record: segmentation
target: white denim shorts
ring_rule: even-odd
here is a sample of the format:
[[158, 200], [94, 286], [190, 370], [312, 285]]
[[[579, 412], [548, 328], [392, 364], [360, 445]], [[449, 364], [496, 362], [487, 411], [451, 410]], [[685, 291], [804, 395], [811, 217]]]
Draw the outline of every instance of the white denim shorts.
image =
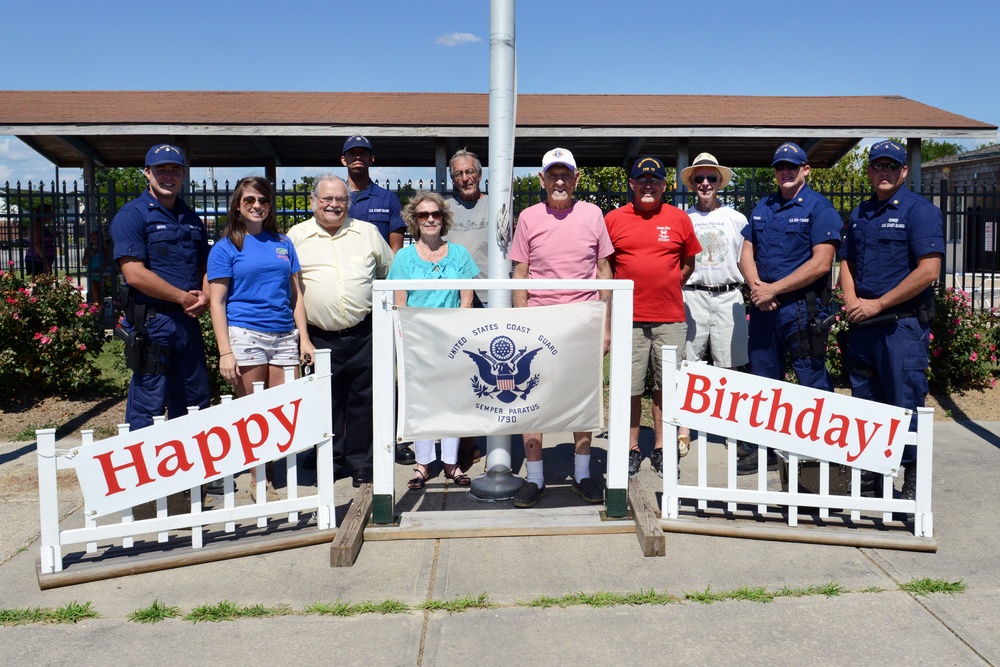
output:
[[231, 347], [238, 366], [252, 366], [268, 364], [278, 366], [299, 366], [299, 357], [298, 330], [276, 334], [260, 332], [240, 327], [228, 326]]

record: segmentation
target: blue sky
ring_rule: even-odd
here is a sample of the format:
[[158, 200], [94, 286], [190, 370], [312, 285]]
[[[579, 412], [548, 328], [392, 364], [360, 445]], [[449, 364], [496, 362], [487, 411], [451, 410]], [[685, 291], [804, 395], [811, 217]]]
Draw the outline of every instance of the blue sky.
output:
[[[953, 4], [927, 1], [879, 2], [848, 0], [679, 2], [664, 0], [637, 2], [520, 0], [515, 7], [519, 93], [819, 95], [897, 94], [985, 122], [1000, 126], [1000, 87], [998, 83], [1000, 5], [994, 0], [974, 0]], [[179, 0], [163, 5], [107, 0], [100, 3], [41, 0], [31, 3], [7, 3], [0, 49], [5, 90], [220, 90], [489, 92], [489, 0], [352, 3], [305, 0], [289, 4], [249, 0], [239, 3]], [[52, 166], [13, 137], [0, 136], [0, 181], [53, 179]], [[418, 170], [374, 169], [374, 176], [422, 175]], [[289, 167], [278, 174], [289, 180], [308, 171]], [[240, 177], [250, 170], [224, 170], [221, 175]], [[60, 178], [73, 178], [78, 170], [61, 170]], [[205, 170], [195, 169], [192, 177], [202, 179]]]

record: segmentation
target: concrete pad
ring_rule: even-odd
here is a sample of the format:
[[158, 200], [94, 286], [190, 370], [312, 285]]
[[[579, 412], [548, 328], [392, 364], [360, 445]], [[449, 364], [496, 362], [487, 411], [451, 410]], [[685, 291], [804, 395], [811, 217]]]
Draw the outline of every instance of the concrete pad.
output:
[[424, 646], [424, 664], [447, 664], [470, 660], [467, 642], [475, 637], [477, 661], [489, 664], [530, 665], [561, 664], [646, 664], [654, 662], [676, 665], [759, 665], [932, 664], [982, 665], [975, 653], [903, 593], [855, 594], [830, 599], [813, 597], [777, 600], [771, 603], [727, 602], [705, 605], [692, 603], [658, 606], [596, 608], [498, 609], [431, 617]]
[[433, 597], [446, 599], [485, 592], [496, 602], [505, 603], [525, 602], [541, 595], [559, 596], [572, 592], [635, 592], [649, 588], [678, 595], [707, 588], [726, 590], [745, 585], [779, 589], [784, 586], [801, 587], [835, 582], [852, 591], [870, 587], [895, 588], [895, 584], [855, 548], [736, 540], [667, 534], [667, 555], [660, 558], [644, 558], [634, 535], [608, 535], [604, 536], [569, 536], [533, 538], [442, 539]]
[[987, 589], [971, 588], [963, 593], [954, 595], [938, 594], [918, 598], [919, 602], [936, 615], [941, 622], [963, 640], [985, 660], [994, 665], [1000, 663], [1000, 592], [995, 586]]
[[90, 620], [74, 625], [36, 625], [2, 629], [5, 663], [10, 664], [69, 665], [150, 664], [234, 666], [265, 665], [417, 665], [424, 615], [413, 613], [384, 616], [375, 615], [341, 618], [311, 616], [196, 623], [174, 619], [151, 625], [109, 620]]

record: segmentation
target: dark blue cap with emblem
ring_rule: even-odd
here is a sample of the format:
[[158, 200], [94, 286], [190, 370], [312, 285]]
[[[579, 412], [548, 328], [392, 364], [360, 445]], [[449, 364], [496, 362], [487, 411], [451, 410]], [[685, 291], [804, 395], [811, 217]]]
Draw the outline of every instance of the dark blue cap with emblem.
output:
[[641, 157], [635, 162], [631, 172], [631, 178], [635, 179], [644, 176], [651, 176], [663, 180], [666, 176], [665, 168], [662, 162], [658, 158], [648, 156]]
[[786, 162], [798, 165], [807, 164], [808, 160], [805, 151], [795, 143], [791, 142], [785, 142], [778, 147], [774, 154], [772, 162], [772, 167], [779, 162]]
[[176, 164], [185, 165], [183, 154], [178, 147], [167, 144], [159, 144], [150, 148], [146, 155], [145, 162], [145, 166], [153, 166], [163, 164]]
[[902, 164], [906, 164], [906, 150], [899, 144], [890, 140], [885, 140], [872, 145], [869, 155], [869, 163], [881, 158], [887, 158]]
[[366, 137], [359, 135], [353, 135], [346, 140], [342, 150], [342, 154], [346, 154], [350, 150], [354, 148], [362, 148], [367, 150], [373, 154], [372, 145]]

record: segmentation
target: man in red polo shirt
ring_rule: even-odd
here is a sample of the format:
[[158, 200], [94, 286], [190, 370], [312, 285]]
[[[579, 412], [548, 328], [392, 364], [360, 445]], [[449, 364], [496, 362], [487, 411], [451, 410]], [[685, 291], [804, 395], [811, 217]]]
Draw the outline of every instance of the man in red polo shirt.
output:
[[[653, 470], [663, 476], [661, 345], [677, 345], [679, 356], [683, 358], [687, 327], [682, 291], [683, 285], [694, 270], [695, 257], [701, 250], [689, 214], [663, 202], [666, 175], [663, 163], [655, 157], [641, 157], [634, 163], [629, 184], [635, 195], [634, 201], [607, 214], [605, 220], [614, 250], [611, 263], [616, 278], [633, 280], [633, 343], [629, 470], [630, 477], [637, 475], [640, 467], [639, 434], [642, 395], [645, 387], [647, 372], [653, 371], [653, 414], [655, 442], [650, 461]], [[678, 440], [687, 444], [689, 437], [688, 429], [680, 429]]]

